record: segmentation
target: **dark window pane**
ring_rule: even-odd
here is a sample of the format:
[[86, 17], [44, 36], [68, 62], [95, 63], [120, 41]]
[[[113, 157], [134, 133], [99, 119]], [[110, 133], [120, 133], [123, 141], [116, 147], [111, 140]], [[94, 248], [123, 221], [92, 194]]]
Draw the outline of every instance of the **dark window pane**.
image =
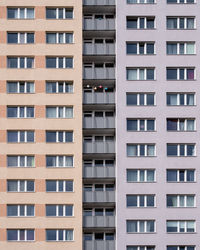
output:
[[8, 230], [7, 231], [7, 240], [10, 241], [16, 241], [18, 238], [18, 234], [17, 230], [13, 229], [14, 230], [10, 229]]
[[154, 105], [154, 94], [147, 94], [147, 105]]
[[46, 205], [46, 216], [56, 216], [56, 205]]
[[127, 54], [137, 54], [137, 44], [135, 43], [131, 44], [127, 44]]
[[167, 181], [172, 181], [176, 182], [177, 180], [177, 171], [175, 170], [167, 170]]
[[56, 241], [56, 230], [46, 230], [46, 240], [49, 241]]
[[16, 131], [9, 131], [7, 135], [8, 135], [8, 139], [7, 137], [8, 141], [9, 142], [18, 142], [18, 132]]
[[147, 80], [154, 80], [154, 69], [147, 69]]
[[18, 214], [18, 206], [16, 205], [8, 205], [7, 208], [7, 216], [17, 216]]
[[137, 94], [127, 94], [127, 105], [137, 105]]
[[127, 130], [137, 131], [137, 120], [127, 120]]
[[154, 54], [154, 44], [147, 44], [147, 54]]
[[18, 43], [18, 34], [16, 33], [8, 33], [7, 37], [8, 43]]
[[46, 132], [46, 142], [56, 142], [56, 132]]
[[46, 191], [55, 192], [56, 190], [56, 181], [46, 181]]
[[177, 80], [177, 69], [167, 69], [167, 80]]
[[177, 145], [167, 145], [167, 156], [177, 156]]
[[27, 33], [27, 43], [34, 43], [34, 33]]
[[46, 11], [46, 18], [51, 19], [56, 19], [56, 8], [47, 8]]
[[167, 119], [167, 130], [172, 130], [176, 131], [177, 129], [178, 120], [176, 119]]
[[49, 68], [56, 68], [56, 58], [52, 58], [54, 57], [50, 58], [46, 58], [46, 67]]

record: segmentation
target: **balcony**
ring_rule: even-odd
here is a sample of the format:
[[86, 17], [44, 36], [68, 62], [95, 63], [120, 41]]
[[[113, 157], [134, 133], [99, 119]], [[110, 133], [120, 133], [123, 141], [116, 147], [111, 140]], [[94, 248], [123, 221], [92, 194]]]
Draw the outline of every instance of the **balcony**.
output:
[[115, 167], [113, 166], [91, 166], [85, 165], [84, 168], [83, 173], [83, 177], [86, 178], [114, 178], [115, 176]]
[[83, 3], [83, 5], [89, 6], [92, 5], [103, 5], [101, 6], [106, 5], [108, 5], [106, 6], [111, 5], [115, 5], [115, 0], [84, 0]]
[[83, 79], [115, 79], [115, 68], [113, 63], [97, 63], [95, 64], [84, 64], [83, 73]]
[[84, 16], [83, 25], [83, 30], [89, 31], [90, 30], [108, 31], [116, 30], [115, 29], [115, 20], [114, 15], [103, 15], [99, 14], [97, 15], [90, 15]]
[[84, 190], [84, 193], [83, 202], [87, 202], [91, 203], [98, 202], [104, 203], [111, 202], [115, 202], [115, 191], [98, 191]]
[[115, 119], [114, 112], [107, 111], [107, 112], [100, 111], [97, 111], [93, 112], [84, 112], [83, 121], [83, 128], [86, 129], [102, 129], [115, 128]]
[[107, 227], [115, 227], [115, 216], [84, 216], [83, 219], [83, 226], [86, 227], [102, 227], [100, 228]]
[[88, 136], [89, 137], [84, 137], [83, 148], [83, 153], [88, 154], [111, 154], [115, 153], [115, 145], [114, 136], [96, 136], [92, 137]]
[[115, 240], [84, 240], [84, 250], [115, 250]]
[[96, 39], [94, 40], [85, 40], [83, 46], [83, 54], [86, 55], [114, 55], [115, 53], [115, 44], [113, 39]]
[[95, 90], [91, 88], [86, 88], [84, 89], [83, 98], [83, 103], [86, 104], [114, 104], [115, 102], [115, 93], [113, 88], [96, 88], [96, 90]]

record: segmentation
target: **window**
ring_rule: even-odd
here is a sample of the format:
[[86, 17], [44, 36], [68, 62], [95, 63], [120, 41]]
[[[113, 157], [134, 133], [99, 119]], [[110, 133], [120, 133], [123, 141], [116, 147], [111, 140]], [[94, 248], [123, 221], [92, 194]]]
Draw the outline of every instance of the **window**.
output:
[[127, 29], [154, 29], [155, 27], [155, 17], [136, 17], [132, 16], [134, 17], [129, 16], [126, 20], [127, 20]]
[[73, 17], [73, 8], [48, 8], [50, 7], [46, 8], [46, 18], [49, 19], [72, 19]]
[[144, 106], [151, 106], [155, 105], [155, 94], [153, 93], [126, 93], [126, 95], [127, 105]]
[[7, 216], [10, 217], [33, 217], [35, 215], [34, 206], [35, 205], [7, 205]]
[[73, 58], [71, 57], [46, 57], [46, 68], [73, 68]]
[[126, 250], [155, 250], [155, 246], [146, 246], [142, 245], [144, 246], [127, 246]]
[[187, 118], [188, 119], [184, 118], [178, 118], [180, 119], [176, 118], [177, 119], [173, 118], [167, 118], [167, 130], [170, 131], [194, 131], [195, 129], [195, 119]]
[[46, 180], [46, 192], [73, 192], [73, 180]]
[[73, 241], [73, 230], [71, 229], [46, 229], [46, 241]]
[[195, 94], [193, 93], [167, 93], [167, 105], [170, 106], [174, 106], [178, 105], [181, 106], [194, 106], [195, 104]]
[[169, 68], [169, 66], [166, 70], [166, 74], [167, 80], [195, 80], [195, 68]]
[[167, 195], [167, 207], [195, 207], [195, 195]]
[[7, 156], [7, 167], [34, 167], [35, 165], [35, 161], [34, 156], [20, 155], [11, 155]]
[[34, 142], [34, 131], [7, 131], [7, 140], [8, 142], [19, 143], [29, 143]]
[[126, 73], [126, 79], [128, 80], [132, 80], [130, 81], [135, 80], [135, 81], [138, 80], [140, 81], [145, 80], [155, 80], [155, 69], [153, 68], [127, 68], [126, 71], [127, 75]]
[[53, 142], [51, 143], [61, 142], [65, 143], [69, 142], [73, 142], [73, 132], [67, 131], [46, 131], [46, 142]]
[[127, 0], [127, 4], [154, 4], [155, 2], [155, 0]]
[[84, 241], [89, 242], [87, 241], [92, 241], [93, 239], [97, 242], [99, 242], [103, 241], [108, 242], [108, 245], [110, 241], [114, 241], [115, 237], [114, 233], [93, 233], [95, 234], [89, 233], [84, 233], [83, 238], [84, 236]]
[[155, 221], [153, 220], [128, 220], [126, 221], [127, 229], [127, 233], [154, 233], [155, 231]]
[[194, 156], [196, 155], [195, 148], [195, 144], [169, 144], [168, 142], [167, 147], [167, 156], [180, 156], [178, 157], [183, 156], [183, 157], [186, 156]]
[[[167, 0], [167, 3], [170, 4], [193, 4], [197, 1], [193, 0]], [[174, 250], [179, 250], [177, 249], [171, 249]], [[185, 250], [187, 249], [182, 249]], [[192, 248], [191, 250], [193, 250]]]
[[35, 92], [34, 87], [34, 83], [32, 82], [25, 82], [19, 81], [21, 82], [7, 82], [7, 93], [12, 93], [10, 94], [19, 93], [33, 93]]
[[73, 118], [73, 107], [67, 106], [63, 106], [51, 107], [47, 106], [46, 109], [46, 117], [49, 118]]
[[46, 216], [51, 217], [60, 217], [73, 216], [73, 205], [46, 205]]
[[46, 82], [46, 93], [73, 93], [73, 83], [71, 82], [62, 82], [58, 81], [60, 82]]
[[195, 42], [167, 42], [167, 54], [170, 55], [192, 55], [196, 53], [195, 50]]
[[33, 241], [35, 240], [34, 229], [7, 229], [7, 240], [10, 241]]
[[167, 232], [170, 233], [192, 233], [196, 231], [195, 226], [195, 221], [191, 220], [192, 221], [172, 221], [174, 220], [170, 221], [171, 220], [167, 221]]
[[195, 29], [195, 18], [193, 17], [167, 17], [167, 29]]
[[127, 195], [126, 198], [126, 204], [128, 208], [135, 207], [155, 207], [155, 195]]
[[20, 106], [12, 107], [8, 106], [7, 109], [7, 117], [10, 118], [34, 118], [34, 107], [24, 106]]
[[34, 33], [32, 32], [8, 32], [7, 35], [7, 42], [12, 44], [27, 44], [32, 43], [30, 44], [34, 43]]
[[155, 54], [155, 46], [154, 42], [127, 42], [126, 45], [126, 50], [127, 54], [140, 55], [150, 55]]
[[127, 172], [127, 182], [155, 182], [155, 170], [153, 169], [127, 169], [126, 174]]
[[7, 68], [34, 68], [34, 58], [32, 57], [7, 57]]
[[167, 182], [194, 182], [195, 180], [195, 170], [193, 169], [167, 169]]
[[155, 144], [127, 144], [127, 156], [130, 157], [149, 157], [156, 156], [155, 151]]
[[50, 156], [46, 156], [46, 166], [47, 168], [62, 167], [73, 167], [73, 156], [69, 156], [68, 154], [68, 156], [58, 155], [59, 156], [53, 155], [48, 155]]
[[46, 33], [46, 43], [51, 44], [68, 44], [73, 43], [73, 33], [65, 32], [51, 32]]
[[195, 250], [196, 249], [195, 246], [184, 246], [180, 245], [182, 246], [167, 246], [167, 250]]
[[155, 131], [155, 120], [153, 119], [132, 119], [128, 118], [127, 121], [127, 131]]
[[7, 18], [10, 19], [34, 19], [34, 8], [26, 8], [22, 7], [20, 8], [14, 7], [16, 8], [12, 7], [13, 8], [9, 7], [8, 7], [7, 10]]
[[8, 180], [7, 183], [7, 191], [10, 192], [34, 192], [34, 181], [28, 180]]

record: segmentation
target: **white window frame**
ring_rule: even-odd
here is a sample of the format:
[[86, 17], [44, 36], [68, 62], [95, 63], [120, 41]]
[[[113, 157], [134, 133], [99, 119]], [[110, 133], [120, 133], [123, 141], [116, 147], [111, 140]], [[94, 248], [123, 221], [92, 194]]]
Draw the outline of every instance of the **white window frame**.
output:
[[[7, 85], [10, 83], [15, 84], [13, 83], [17, 84], [17, 92], [12, 92], [12, 93], [7, 91], [8, 94], [13, 94], [18, 93], [20, 94], [25, 93], [32, 94], [30, 93], [35, 93], [35, 86], [34, 82], [25, 81], [21, 81], [15, 82], [7, 81]], [[33, 92], [27, 92], [27, 84], [33, 84], [34, 88], [33, 86]], [[24, 84], [24, 92], [20, 92], [20, 84]]]
[[[175, 119], [173, 120], [177, 119], [177, 130], [167, 130], [170, 131], [181, 131], [181, 132], [185, 131], [189, 131], [191, 132], [196, 130], [196, 119], [194, 118], [167, 118], [167, 120], [170, 119]], [[188, 121], [194, 121], [194, 130], [189, 130], [187, 129], [187, 125]], [[180, 128], [180, 120], [184, 120], [184, 128], [182, 131]]]
[[[177, 180], [175, 181], [166, 181], [170, 183], [172, 182], [181, 183], [188, 183], [186, 182], [191, 183], [197, 182], [196, 181], [196, 173], [195, 171], [197, 170], [193, 169], [166, 169], [169, 170], [175, 170], [177, 173]], [[187, 181], [187, 171], [192, 171], [190, 170], [194, 171], [194, 181]], [[180, 171], [184, 171], [184, 181], [181, 181], [180, 178]]]
[[[73, 155], [46, 155], [46, 157], [51, 156], [56, 157], [56, 166], [45, 166], [48, 168], [70, 168], [74, 167], [74, 159]], [[66, 158], [68, 157], [72, 157], [72, 164], [73, 162], [72, 166], [68, 166], [64, 165], [66, 164]], [[63, 166], [60, 166], [59, 163], [59, 158], [62, 157], [63, 159]]]
[[[26, 7], [14, 7], [13, 8], [17, 9], [17, 14], [18, 12], [17, 18], [7, 18], [10, 19], [23, 19], [21, 20], [28, 19], [33, 20], [35, 17], [35, 9], [33, 7], [27, 8], [29, 7], [24, 8]], [[27, 9], [33, 9], [34, 11], [33, 10], [34, 14], [34, 17], [32, 18], [28, 18], [27, 15]], [[20, 15], [20, 9], [24, 9], [24, 18], [21, 18]], [[13, 7], [8, 7], [7, 6], [8, 9], [11, 8]]]
[[148, 0], [144, 0], [144, 2], [139, 2], [142, 0], [137, 0], [137, 2], [135, 3], [129, 3], [127, 0], [127, 4], [155, 4], [156, 2], [156, 0], [154, 0], [154, 3], [149, 3]]
[[[74, 241], [74, 230], [72, 229], [45, 229], [48, 230], [55, 230], [56, 232], [56, 240], [47, 240], [47, 242], [63, 242], [68, 241], [66, 242], [70, 241], [68, 242], [73, 241]], [[73, 232], [72, 234], [73, 238], [72, 240], [67, 240], [66, 237], [66, 231], [68, 231], [69, 230]], [[63, 231], [63, 240], [59, 240], [59, 231]]]
[[[14, 167], [27, 167], [28, 168], [35, 167], [35, 159], [34, 155], [8, 155], [8, 157], [11, 156], [17, 157], [18, 164], [16, 164], [18, 165]], [[32, 166], [27, 166], [27, 157], [33, 157], [34, 165]], [[20, 161], [21, 157], [25, 157], [25, 165], [23, 166], [20, 165]], [[12, 168], [10, 165], [9, 168]]]
[[[67, 19], [68, 20], [74, 19], [74, 9], [69, 7], [58, 7], [60, 8], [56, 8], [56, 19], [63, 20]], [[72, 9], [72, 18], [66, 18], [66, 14], [65, 16], [66, 12], [66, 9]], [[63, 18], [59, 18], [59, 9], [62, 9], [63, 13]], [[53, 9], [55, 8], [47, 7], [45, 8], [49, 9]], [[50, 19], [48, 18], [47, 18], [48, 20]]]
[[[31, 34], [29, 33], [34, 34], [34, 32], [7, 32], [7, 35], [13, 33], [17, 33], [17, 40], [18, 40], [16, 44], [35, 44], [33, 43], [27, 43], [27, 34]], [[21, 43], [20, 41], [21, 41], [20, 37], [23, 33], [24, 35], [24, 42]], [[10, 44], [9, 42], [8, 44]]]
[[[128, 142], [127, 147], [130, 146], [137, 146], [137, 155], [133, 156], [128, 156], [127, 154], [127, 157], [155, 157], [156, 155], [156, 144], [133, 144], [130, 143], [130, 145]], [[154, 146], [154, 155], [149, 155], [147, 154], [148, 150], [148, 146]], [[140, 147], [141, 145], [144, 146], [144, 155], [140, 155]]]
[[[55, 181], [56, 183], [56, 191], [45, 191], [48, 193], [56, 192], [61, 193], [70, 193], [74, 192], [74, 180], [69, 180], [71, 179], [67, 180], [45, 180], [48, 181]], [[72, 191], [66, 191], [66, 182], [69, 182], [67, 181], [71, 181], [73, 185], [72, 184], [73, 188], [72, 186]], [[63, 190], [61, 191], [59, 191], [59, 182], [62, 181], [63, 183]]]
[[[46, 130], [46, 132], [55, 132], [56, 134], [56, 141], [54, 142], [46, 142], [49, 143], [73, 143], [74, 141], [74, 135], [73, 131], [60, 131]], [[66, 138], [66, 133], [68, 133], [71, 132], [72, 134], [72, 142], [67, 141], [65, 140]], [[63, 133], [62, 134], [63, 141], [59, 141], [59, 133]]]
[[[17, 230], [17, 240], [9, 240], [9, 242], [12, 241], [17, 242], [15, 241], [20, 242], [26, 242], [24, 241], [29, 242], [35, 241], [35, 230], [33, 229], [9, 229], [12, 230]], [[27, 240], [27, 234], [28, 230], [33, 230], [34, 232], [34, 239], [32, 240]], [[20, 231], [23, 230], [25, 231], [25, 239], [24, 240], [20, 240]]]
[[145, 245], [140, 246], [136, 245], [127, 245], [127, 246], [126, 250], [129, 250], [129, 247], [137, 247], [137, 250], [148, 250], [149, 248], [150, 246], [151, 248], [151, 249], [155, 250], [155, 246], [153, 245], [147, 245], [143, 246]]
[[[33, 130], [27, 131], [29, 130], [9, 130], [6, 132], [17, 132], [18, 139], [17, 142], [7, 142], [10, 143], [34, 143], [35, 141], [35, 134]], [[27, 133], [29, 132], [33, 132], [34, 134], [34, 141], [32, 142], [28, 142], [27, 139]], [[24, 136], [25, 140], [24, 141], [20, 141], [20, 136], [21, 132], [24, 132]], [[26, 155], [26, 159], [27, 161], [27, 157]]]
[[[155, 118], [150, 119], [152, 118], [127, 118], [127, 122], [129, 120], [137, 120], [137, 130], [126, 130], [129, 131], [134, 131], [138, 132], [136, 131], [147, 132], [152, 132], [156, 131], [156, 122]], [[150, 120], [154, 120], [154, 130], [147, 130], [147, 122]], [[140, 130], [140, 122], [143, 121], [144, 121], [144, 130]]]
[[[150, 67], [138, 68], [134, 68], [130, 67], [130, 69], [128, 66], [127, 70], [136, 70], [137, 72], [137, 79], [134, 80], [130, 79], [127, 78], [127, 81], [155, 81], [156, 79], [156, 71], [155, 67]], [[154, 72], [154, 79], [147, 79], [147, 70], [153, 70]], [[144, 71], [142, 72], [144, 72], [144, 77], [142, 80], [140, 77], [140, 72]]]
[[[183, 143], [179, 144], [173, 143], [167, 143], [167, 147], [169, 145], [173, 145], [177, 147], [177, 155], [169, 155], [166, 157], [195, 157], [196, 155], [196, 144], [194, 143]], [[187, 155], [187, 146], [189, 145], [193, 145], [194, 147], [194, 155]], [[180, 155], [180, 145], [184, 145], [184, 155]]]
[[[74, 86], [72, 81], [55, 81], [57, 82], [46, 81], [46, 89], [47, 91], [47, 84], [50, 83], [56, 83], [56, 92], [47, 92], [46, 90], [46, 93], [49, 94], [53, 94], [57, 93], [61, 94], [62, 93], [66, 93], [70, 94], [74, 93]], [[71, 87], [72, 91], [70, 92], [66, 92], [66, 86], [69, 86], [67, 85], [71, 85]], [[59, 84], [63, 83], [61, 84], [63, 84], [63, 92], [59, 92]]]
[[[127, 220], [127, 222], [129, 221], [133, 221], [137, 222], [137, 232], [126, 232], [129, 234], [138, 233], [142, 233], [142, 234], [146, 233], [144, 234], [148, 233], [146, 234], [156, 233], [156, 225], [155, 220]], [[147, 223], [149, 222], [154, 222], [154, 231], [152, 232], [147, 232]], [[144, 232], [140, 232], [140, 223], [144, 223]]]
[[[156, 171], [155, 169], [127, 169], [127, 173], [128, 171], [129, 170], [136, 170], [137, 172], [137, 181], [126, 181], [129, 183], [143, 183], [147, 182], [148, 183], [152, 183], [156, 182]], [[148, 181], [147, 176], [148, 176], [147, 174], [148, 170], [154, 171], [154, 181]], [[140, 171], [144, 171], [144, 181], [140, 181]]]
[[[32, 204], [7, 204], [7, 208], [9, 205], [12, 206], [13, 205], [17, 206], [17, 216], [8, 215], [8, 217], [31, 217], [31, 218], [35, 216], [35, 205]], [[27, 206], [33, 206], [34, 208], [34, 215], [32, 216], [28, 216], [27, 213]], [[20, 207], [23, 206], [24, 206], [24, 215], [20, 215]]]
[[[156, 27], [155, 16], [145, 16], [147, 17], [143, 16], [145, 17], [136, 17], [137, 19], [137, 28], [135, 29], [147, 30], [145, 29], [149, 30], [151, 30], [154, 29], [152, 30], [156, 29]], [[149, 29], [148, 27], [147, 29], [147, 22], [148, 24], [147, 19], [150, 18], [154, 18], [154, 27]], [[140, 19], [144, 19], [144, 28], [140, 28]], [[130, 29], [134, 29], [132, 28], [127, 28]]]
[[[168, 67], [170, 68], [167, 67], [167, 69], [176, 69], [177, 71], [177, 79], [175, 79], [176, 82], [176, 80], [185, 81], [192, 81], [196, 80], [196, 68], [194, 67], [187, 67], [175, 68], [171, 67], [173, 68]], [[187, 70], [190, 70], [188, 69], [193, 69], [194, 71], [194, 79], [187, 79]], [[180, 79], [180, 70], [184, 69], [182, 70], [184, 70], [184, 79]], [[166, 80], [169, 81], [174, 81], [170, 79], [169, 79]]]
[[[137, 55], [155, 55], [156, 53], [155, 42], [127, 42], [127, 46], [129, 44], [136, 44], [137, 48]], [[149, 44], [154, 45], [154, 53], [152, 54], [148, 54], [147, 51], [147, 45]], [[140, 49], [140, 44], [144, 44], [144, 53], [142, 54], [139, 49]], [[132, 55], [134, 54], [128, 53], [126, 54], [128, 55]]]
[[[73, 32], [52, 32], [48, 31], [50, 32], [46, 32], [46, 36], [47, 38], [47, 34], [55, 34], [56, 38], [56, 43], [51, 43], [54, 44], [73, 44], [74, 42], [74, 36]], [[66, 40], [66, 34], [71, 34], [72, 36], [72, 42], [71, 43], [67, 43]], [[62, 34], [63, 36], [63, 41], [65, 42], [61, 43], [59, 41], [59, 35]], [[45, 43], [48, 44], [52, 44], [50, 43]]]
[[[17, 191], [7, 191], [13, 193], [19, 193], [17, 192], [22, 193], [28, 192], [26, 193], [31, 193], [35, 192], [35, 181], [33, 180], [7, 180], [8, 182], [11, 181], [17, 181]], [[27, 182], [29, 181], [33, 181], [34, 185], [34, 190], [32, 191], [27, 191]], [[20, 185], [21, 181], [24, 182], [24, 191], [20, 191]]]
[[[179, 231], [175, 232], [166, 232], [170, 234], [175, 233], [191, 233], [189, 234], [197, 232], [196, 231], [196, 221], [194, 220], [167, 220], [166, 224], [169, 222], [176, 222], [177, 224], [177, 230]], [[192, 221], [194, 224], [194, 232], [187, 232], [187, 223], [191, 223]], [[181, 224], [182, 223], [184, 223], [184, 232], [180, 232]]]
[[[169, 208], [192, 208], [196, 207], [196, 198], [194, 194], [188, 194], [186, 195], [182, 194], [178, 195], [174, 194], [167, 194], [166, 198], [167, 197], [170, 196], [174, 196], [172, 197], [176, 196], [177, 206], [166, 206]], [[194, 200], [194, 206], [187, 206], [187, 202], [188, 196], [193, 196]], [[183, 198], [184, 205], [182, 207], [181, 204], [181, 199]]]
[[[27, 56], [18, 57], [20, 56], [16, 57], [17, 56], [10, 57], [10, 56], [7, 58], [8, 60], [12, 58], [17, 58], [17, 68], [16, 69], [31, 69], [35, 68], [35, 58], [32, 56], [28, 57], [30, 56], [27, 57]], [[27, 68], [27, 59], [29, 58], [33, 59], [33, 67], [29, 68]], [[24, 67], [22, 68], [20, 66], [20, 58], [24, 58]], [[12, 68], [10, 69], [14, 69], [16, 68]]]
[[[184, 246], [184, 250], [188, 250], [188, 247], [194, 247], [194, 250], [196, 250], [196, 246], [194, 245], [187, 245], [181, 246], [183, 245], [179, 246], [181, 245], [167, 245], [167, 247], [176, 247], [177, 249], [176, 250], [182, 250]], [[182, 249], [180, 249], [180, 248], [181, 248]]]
[[[56, 110], [56, 117], [47, 117], [45, 118], [52, 119], [59, 118], [66, 119], [70, 119], [74, 118], [74, 111], [73, 106], [46, 106], [46, 108], [50, 108], [48, 107], [53, 108], [57, 109]], [[72, 117], [65, 117], [64, 114], [66, 114], [66, 110], [67, 108], [71, 108], [72, 110]], [[63, 110], [63, 117], [60, 117], [59, 114], [59, 109], [62, 108]]]
[[[156, 196], [154, 194], [150, 194], [146, 195], [142, 194], [136, 195], [138, 194], [134, 195], [136, 194], [127, 194], [127, 198], [129, 196], [136, 196], [137, 198], [137, 206], [127, 206], [127, 208], [142, 208], [140, 207], [146, 208], [150, 208], [148, 207], [152, 208], [156, 207]], [[153, 196], [154, 200], [154, 206], [147, 206], [147, 202], [148, 196]], [[144, 206], [140, 206], [140, 198], [143, 197], [144, 197]]]
[[[196, 43], [192, 41], [186, 42], [179, 42], [169, 41], [165, 44], [167, 45], [176, 44], [177, 48], [177, 54], [166, 54], [168, 55], [195, 55], [196, 53]], [[187, 53], [187, 45], [189, 44], [193, 44], [194, 46], [194, 53], [192, 54]], [[182, 54], [180, 52], [180, 45], [183, 44], [184, 46], [184, 53]]]
[[[171, 93], [171, 92], [169, 93], [168, 91], [167, 95], [177, 95], [177, 104], [175, 105], [167, 105], [170, 106], [195, 106], [196, 104], [196, 94], [194, 93]], [[187, 95], [193, 95], [194, 97], [194, 105], [187, 105]], [[184, 105], [180, 104], [180, 95], [184, 95]]]
[[[176, 17], [169, 16], [168, 15], [167, 20], [172, 18], [176, 18], [177, 20], [177, 28], [175, 29], [174, 28], [172, 29], [167, 28], [168, 30], [192, 30], [196, 29], [196, 18], [193, 16], [189, 17], [191, 16], [186, 16], [188, 17], [184, 16]], [[194, 28], [190, 29], [187, 28], [187, 19], [194, 19]], [[183, 18], [184, 18], [184, 28], [180, 28], [180, 19]]]
[[[32, 119], [35, 118], [35, 111], [34, 106], [8, 106], [9, 109], [9, 107], [13, 108], [17, 108], [17, 116], [15, 117], [7, 117], [12, 119], [15, 118], [19, 119], [17, 118], [21, 119], [20, 118], [24, 119], [24, 118], [28, 119]], [[27, 117], [27, 109], [28, 107], [33, 108], [34, 112], [34, 116], [32, 117]], [[24, 115], [22, 118], [20, 115], [20, 108], [23, 108], [24, 110]]]
[[194, 0], [194, 3], [188, 3], [187, 0], [184, 0], [184, 3], [180, 2], [180, 0], [175, 0], [178, 2], [174, 3], [166, 3], [169, 4], [195, 4], [196, 2], [196, 0]]
[[[64, 56], [61, 56], [57, 57], [51, 57], [56, 59], [56, 69], [73, 69], [74, 67], [74, 58], [70, 56], [68, 57], [69, 56], [62, 57]], [[72, 67], [68, 68], [67, 66], [66, 68], [66, 59], [72, 59]], [[63, 67], [59, 67], [59, 60], [61, 59], [63, 63]], [[46, 59], [50, 58], [48, 56], [47, 55]], [[51, 67], [50, 69], [52, 69]]]
[[[58, 204], [46, 204], [46, 206], [53, 205], [51, 206], [56, 206], [56, 215], [54, 216], [47, 216], [46, 214], [46, 217], [61, 217], [61, 218], [64, 217], [73, 217], [74, 215], [74, 205], [72, 204], [63, 204], [65, 205], [61, 204], [56, 205]], [[72, 206], [72, 215], [71, 216], [67, 216], [65, 215], [66, 213], [66, 207], [68, 206]], [[61, 216], [59, 214], [59, 206], [62, 206], [63, 208], [63, 215]]]

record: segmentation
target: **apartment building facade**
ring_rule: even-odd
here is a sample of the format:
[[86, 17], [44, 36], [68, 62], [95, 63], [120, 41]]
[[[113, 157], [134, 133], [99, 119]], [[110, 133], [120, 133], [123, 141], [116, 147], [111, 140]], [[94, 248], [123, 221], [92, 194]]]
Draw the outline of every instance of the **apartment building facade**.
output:
[[54, 3], [50, 0], [44, 1], [13, 1], [8, 0], [0, 2], [1, 42], [0, 68], [1, 80], [0, 86], [1, 98], [0, 104], [1, 114], [1, 144], [0, 169], [1, 173], [0, 236], [0, 249], [56, 249], [82, 249], [82, 103], [82, 50], [82, 2], [71, 0], [67, 1], [59, 0]]
[[199, 2], [175, 0], [156, 1], [152, 0], [131, 0], [123, 1], [119, 0], [116, 9], [117, 36], [116, 69], [117, 73], [116, 88], [117, 99], [116, 106], [117, 111], [116, 128], [117, 147], [116, 158], [117, 165], [116, 169], [117, 189], [117, 217], [116, 226], [117, 230], [116, 241], [117, 249], [136, 250], [152, 250], [156, 249], [177, 250], [199, 249], [199, 242], [198, 235], [200, 228], [198, 216], [199, 206], [199, 196], [198, 192], [199, 182], [198, 156], [199, 152], [198, 136], [199, 126], [198, 112], [199, 78], [199, 38], [199, 20], [198, 16]]

